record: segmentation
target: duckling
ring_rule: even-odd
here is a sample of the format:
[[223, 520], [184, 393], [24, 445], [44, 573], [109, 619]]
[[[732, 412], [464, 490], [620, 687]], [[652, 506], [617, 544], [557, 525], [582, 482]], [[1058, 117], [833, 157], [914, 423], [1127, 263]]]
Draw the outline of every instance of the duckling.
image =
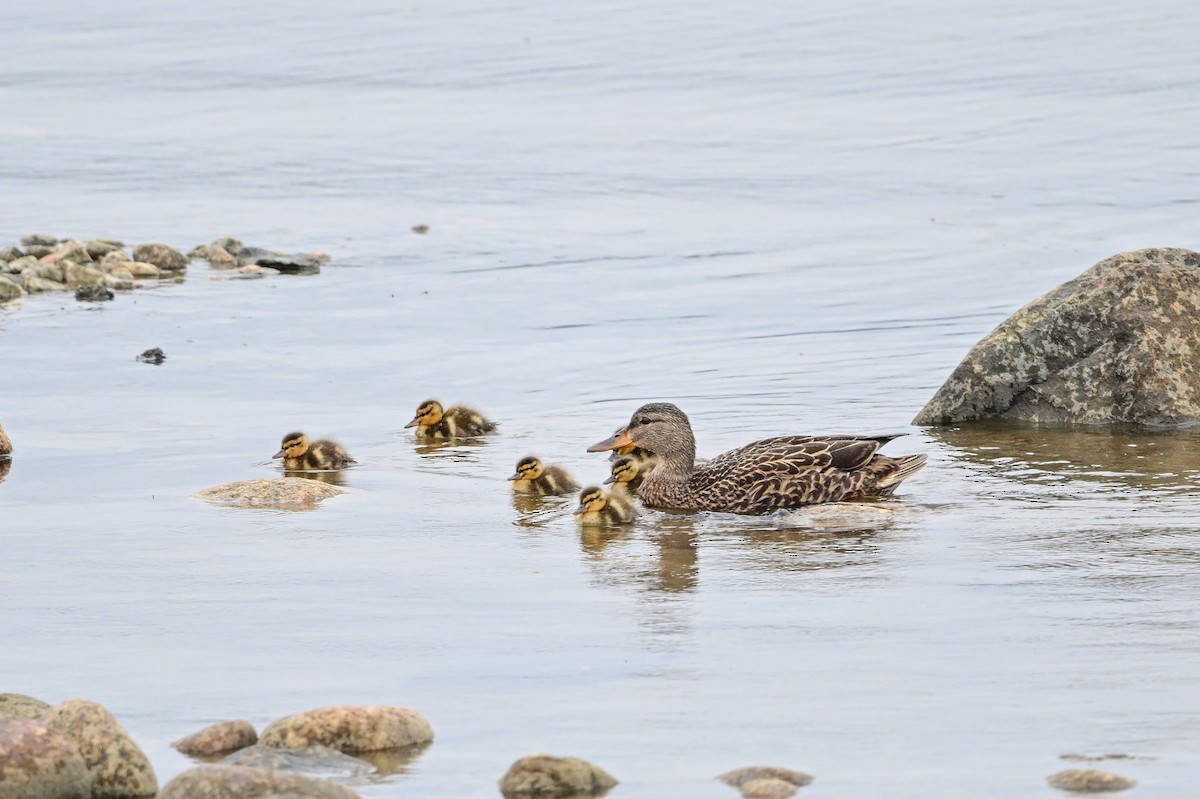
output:
[[573, 513], [582, 524], [626, 524], [632, 522], [636, 516], [636, 510], [631, 500], [621, 493], [606, 494], [600, 487], [593, 486], [584, 489], [580, 495], [580, 504]]
[[612, 492], [628, 494], [635, 490], [641, 483], [643, 478], [636, 460], [630, 455], [611, 461], [611, 474], [604, 482], [604, 484], [612, 484]]
[[273, 455], [273, 459], [283, 459], [284, 470], [319, 470], [340, 469], [356, 462], [339, 443], [328, 440], [318, 440], [310, 443], [306, 435], [300, 432], [292, 432], [283, 437], [280, 451]]
[[[633, 459], [639, 471], [643, 474], [648, 473], [658, 461], [655, 454], [630, 442], [626, 444], [617, 446], [609, 457], [611, 463], [623, 457], [629, 457]], [[626, 429], [622, 427], [615, 431], [614, 436], [620, 436]]]
[[437, 400], [427, 400], [419, 406], [414, 417], [404, 428], [416, 427], [416, 435], [418, 439], [434, 440], [476, 436], [492, 432], [496, 429], [497, 425], [469, 407], [459, 405], [444, 409]]
[[4, 458], [12, 454], [13, 449], [11, 441], [5, 432], [2, 425], [0, 425], [0, 458]]
[[510, 478], [514, 492], [533, 494], [541, 496], [568, 494], [578, 490], [579, 485], [563, 468], [556, 465], [545, 466], [537, 457], [529, 456], [518, 461], [514, 474]]

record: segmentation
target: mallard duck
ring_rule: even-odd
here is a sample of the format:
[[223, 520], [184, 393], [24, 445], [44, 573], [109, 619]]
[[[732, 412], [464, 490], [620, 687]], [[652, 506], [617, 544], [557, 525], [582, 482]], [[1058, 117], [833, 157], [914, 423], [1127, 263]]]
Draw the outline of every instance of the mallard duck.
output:
[[419, 406], [414, 417], [404, 428], [416, 427], [417, 439], [434, 440], [476, 436], [492, 432], [496, 429], [496, 424], [482, 416], [479, 412], [465, 406], [452, 406], [446, 409], [436, 400], [428, 400]]
[[625, 456], [611, 461], [611, 474], [603, 483], [613, 485], [612, 491], [630, 492], [637, 489], [640, 485], [643, 478], [640, 472], [638, 462], [631, 456]]
[[13, 449], [11, 441], [5, 432], [2, 425], [0, 425], [0, 458], [4, 458], [12, 454]]
[[310, 443], [306, 435], [300, 432], [292, 432], [283, 437], [280, 451], [273, 455], [273, 459], [283, 459], [284, 470], [322, 470], [339, 469], [356, 462], [339, 443], [328, 440], [318, 440]]
[[618, 493], [606, 494], [601, 487], [593, 486], [584, 489], [580, 495], [580, 503], [574, 512], [575, 517], [583, 524], [624, 524], [632, 522], [636, 516], [636, 509], [630, 499]]
[[556, 465], [545, 466], [538, 457], [528, 456], [518, 461], [513, 475], [509, 479], [515, 492], [539, 495], [555, 495], [568, 494], [578, 489], [579, 485], [563, 468]]
[[927, 458], [922, 454], [892, 458], [875, 452], [898, 435], [868, 436], [843, 435], [821, 436], [782, 436], [758, 441], [725, 453], [697, 467], [695, 460], [695, 440], [688, 417], [674, 404], [649, 403], [637, 410], [623, 431], [588, 448], [594, 453], [633, 443], [658, 455], [659, 464], [645, 476], [637, 494], [648, 507], [755, 514], [819, 503], [889, 496], [901, 481], [923, 468]]

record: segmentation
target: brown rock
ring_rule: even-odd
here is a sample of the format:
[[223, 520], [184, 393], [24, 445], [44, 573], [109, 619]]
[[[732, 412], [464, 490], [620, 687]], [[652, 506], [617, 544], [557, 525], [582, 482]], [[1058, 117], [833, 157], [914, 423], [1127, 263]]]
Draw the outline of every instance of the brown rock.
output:
[[143, 244], [135, 247], [133, 252], [134, 260], [153, 264], [161, 270], [174, 271], [181, 271], [187, 268], [188, 258], [178, 251], [164, 244]]
[[194, 497], [218, 504], [248, 508], [260, 508], [269, 507], [290, 510], [311, 510], [317, 508], [320, 501], [344, 492], [341, 488], [318, 481], [295, 477], [239, 481], [208, 488], [196, 493]]
[[216, 765], [204, 765], [179, 774], [165, 786], [157, 799], [256, 799], [260, 797], [276, 797], [290, 799], [358, 799], [359, 794], [347, 787], [301, 775], [244, 766]]
[[16, 284], [7, 279], [4, 279], [0, 281], [0, 303], [10, 302], [19, 298], [25, 295], [26, 291], [23, 287]]
[[35, 262], [35, 265], [28, 266], [23, 270], [21, 274], [40, 278], [60, 283], [65, 283], [65, 278], [62, 266], [56, 263], [49, 263]]
[[[51, 709], [50, 705], [35, 698], [20, 694], [7, 693], [0, 695], [0, 718], [40, 719]], [[0, 425], [0, 457], [10, 455], [12, 451], [11, 442]]]
[[[327, 746], [344, 753], [350, 753], [402, 748], [425, 744], [433, 740], [433, 731], [427, 720], [416, 711], [402, 707], [386, 706], [339, 706], [306, 711], [289, 716], [272, 723], [261, 734], [260, 743], [265, 746], [295, 749], [318, 745]], [[324, 486], [328, 484], [308, 480], [300, 481]]]
[[50, 710], [45, 717], [46, 724], [74, 744], [82, 755], [92, 776], [92, 798], [97, 799], [155, 796], [158, 788], [156, 777], [146, 756], [110, 712], [97, 703], [86, 700], [76, 699], [61, 703]]
[[76, 288], [83, 286], [103, 285], [105, 276], [103, 272], [91, 266], [70, 262], [66, 262], [63, 269], [67, 287]]
[[10, 262], [18, 259], [24, 256], [23, 251], [16, 247], [10, 247], [12, 246], [0, 249], [0, 261]]
[[184, 754], [195, 756], [210, 756], [232, 752], [254, 745], [257, 741], [257, 734], [252, 724], [244, 720], [234, 720], [215, 723], [193, 734], [180, 739], [172, 743], [172, 747]]
[[1200, 324], [1200, 253], [1177, 248], [1159, 248], [1119, 254], [1095, 265], [1080, 275], [1025, 306], [974, 346], [913, 422], [919, 425], [941, 425], [990, 418], [1038, 423], [1131, 424], [1173, 425], [1200, 420]]
[[160, 270], [152, 264], [138, 261], [129, 261], [122, 264], [135, 278], [146, 279], [160, 278], [161, 274]]
[[746, 781], [740, 785], [739, 789], [744, 799], [785, 799], [794, 795], [798, 789], [796, 785], [785, 780], [773, 778], [759, 778]]
[[237, 259], [227, 251], [220, 247], [213, 246], [209, 248], [208, 261], [212, 267], [220, 269], [230, 269], [237, 266]]
[[64, 291], [68, 290], [65, 284], [22, 273], [21, 278], [21, 283], [25, 290], [30, 293], [34, 293], [52, 291]]
[[1047, 783], [1053, 787], [1066, 791], [1081, 793], [1111, 792], [1123, 790], [1133, 787], [1136, 783], [1132, 780], [1112, 773], [1093, 769], [1071, 769], [1056, 773], [1047, 778]]
[[806, 773], [781, 767], [753, 766], [736, 769], [719, 775], [718, 779], [734, 787], [741, 788], [748, 782], [762, 780], [781, 780], [787, 782], [796, 787], [802, 787], [812, 782], [813, 777]]
[[536, 754], [524, 757], [513, 763], [499, 783], [501, 793], [506, 797], [520, 796], [559, 797], [594, 796], [603, 794], [619, 782], [602, 769], [580, 758]]
[[29, 719], [0, 718], [0, 797], [7, 799], [88, 799], [91, 795], [92, 777], [83, 758], [73, 744], [41, 722]]

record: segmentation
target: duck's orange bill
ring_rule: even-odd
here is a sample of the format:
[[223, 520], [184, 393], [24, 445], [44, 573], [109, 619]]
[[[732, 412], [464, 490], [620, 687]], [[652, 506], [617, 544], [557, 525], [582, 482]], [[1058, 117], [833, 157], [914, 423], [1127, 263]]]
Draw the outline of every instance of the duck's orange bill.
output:
[[625, 431], [622, 431], [587, 448], [587, 452], [599, 452], [613, 450], [621, 447], [632, 446], [634, 443]]
[[282, 449], [272, 456], [272, 459], [279, 459], [285, 457], [286, 452]]

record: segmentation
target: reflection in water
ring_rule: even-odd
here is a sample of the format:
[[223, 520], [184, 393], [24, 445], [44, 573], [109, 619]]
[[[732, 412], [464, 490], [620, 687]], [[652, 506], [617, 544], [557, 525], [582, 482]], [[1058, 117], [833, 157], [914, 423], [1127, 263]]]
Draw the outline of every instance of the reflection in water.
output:
[[284, 470], [285, 477], [294, 477], [314, 480], [332, 485], [341, 486], [345, 486], [345, 477], [342, 470]]
[[387, 776], [408, 773], [412, 765], [424, 752], [431, 744], [425, 743], [405, 748], [356, 753], [356, 757], [369, 763], [376, 768], [377, 776]]
[[668, 515], [663, 518], [652, 537], [658, 552], [657, 583], [651, 585], [651, 589], [672, 593], [693, 591], [697, 586], [698, 553], [694, 519], [688, 516]]
[[579, 524], [579, 530], [580, 540], [584, 551], [594, 555], [602, 555], [605, 549], [613, 542], [628, 540], [632, 528], [628, 525], [586, 524]]
[[485, 437], [478, 438], [441, 440], [433, 441], [414, 441], [414, 451], [419, 455], [425, 458], [458, 462], [477, 462], [477, 457], [473, 450], [487, 446], [488, 441]]
[[1008, 479], [1023, 483], [1059, 485], [1076, 480], [1113, 483], [1140, 489], [1163, 490], [1194, 489], [1200, 480], [1200, 432], [1192, 430], [1161, 433], [1129, 428], [1053, 428], [994, 423], [989, 422], [949, 428], [929, 428], [928, 434], [958, 451], [950, 454], [982, 465]]

